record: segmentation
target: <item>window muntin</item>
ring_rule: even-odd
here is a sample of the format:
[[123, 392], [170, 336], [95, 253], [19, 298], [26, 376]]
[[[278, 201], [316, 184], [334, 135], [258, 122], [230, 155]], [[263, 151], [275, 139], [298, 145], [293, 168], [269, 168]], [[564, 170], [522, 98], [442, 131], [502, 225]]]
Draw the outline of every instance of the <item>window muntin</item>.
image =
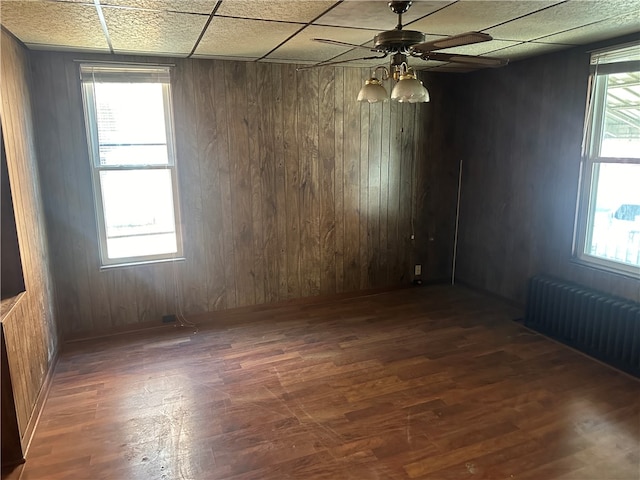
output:
[[91, 154], [93, 181], [102, 265], [119, 265], [175, 258], [182, 255], [173, 136], [169, 74], [168, 68], [157, 67], [82, 65], [81, 70], [86, 122]]
[[586, 136], [581, 197], [581, 207], [578, 226], [577, 256], [583, 261], [615, 271], [640, 277], [640, 49], [637, 45], [621, 49], [595, 53], [592, 57], [593, 68], [591, 97], [587, 113]]

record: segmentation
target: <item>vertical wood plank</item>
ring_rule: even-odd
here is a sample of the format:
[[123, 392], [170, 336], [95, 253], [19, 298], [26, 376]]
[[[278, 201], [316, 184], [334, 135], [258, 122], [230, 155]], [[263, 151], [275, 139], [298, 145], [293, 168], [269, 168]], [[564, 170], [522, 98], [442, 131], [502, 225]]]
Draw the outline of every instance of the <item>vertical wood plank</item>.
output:
[[273, 73], [274, 66], [270, 64], [257, 64], [256, 68], [257, 80], [257, 92], [258, 144], [260, 149], [259, 166], [254, 182], [258, 182], [260, 186], [260, 195], [256, 207], [260, 212], [261, 241], [256, 243], [256, 249], [262, 250], [262, 272], [264, 297], [261, 301], [269, 303], [279, 299], [279, 255], [277, 221], [278, 212], [277, 207], [276, 167], [279, 160], [276, 153], [275, 138], [276, 119], [273, 106], [274, 94]]
[[252, 247], [253, 265], [252, 269], [255, 287], [255, 298], [254, 303], [261, 304], [265, 303], [265, 287], [266, 277], [265, 266], [266, 256], [263, 233], [263, 212], [262, 208], [265, 200], [263, 196], [263, 177], [265, 165], [264, 152], [267, 147], [265, 140], [266, 136], [264, 131], [266, 123], [263, 109], [258, 107], [264, 97], [258, 96], [259, 80], [257, 74], [257, 63], [246, 63], [246, 84], [245, 89], [248, 108], [246, 118], [247, 124], [249, 167], [251, 186], [250, 208], [252, 224], [253, 243]]
[[225, 86], [227, 93], [227, 105], [229, 136], [229, 147], [230, 155], [234, 160], [231, 165], [231, 180], [234, 187], [232, 191], [233, 237], [235, 252], [237, 300], [239, 306], [255, 304], [256, 294], [255, 282], [254, 241], [252, 210], [252, 188], [251, 165], [249, 148], [248, 109], [245, 86], [247, 79], [246, 64], [241, 62], [225, 63]]
[[297, 86], [298, 90], [298, 151], [300, 178], [300, 229], [301, 247], [300, 254], [301, 276], [301, 293], [302, 297], [311, 296], [317, 296], [320, 291], [320, 247], [318, 183], [318, 69], [308, 69], [297, 72], [298, 80]]
[[414, 264], [420, 264], [422, 268], [421, 278], [430, 278], [431, 272], [433, 272], [429, 251], [433, 243], [430, 239], [428, 231], [429, 222], [427, 218], [427, 214], [429, 207], [427, 200], [427, 194], [430, 190], [428, 182], [428, 158], [426, 152], [424, 131], [427, 124], [427, 119], [426, 112], [430, 111], [430, 104], [419, 105], [414, 119], [415, 164], [414, 168], [415, 174], [415, 194], [414, 217], [416, 219], [415, 228], [416, 241], [413, 243], [420, 248], [414, 248]]
[[212, 68], [213, 83], [211, 87], [214, 93], [215, 123], [215, 154], [218, 164], [220, 180], [220, 193], [218, 201], [209, 206], [220, 210], [222, 218], [222, 243], [224, 263], [222, 272], [211, 272], [215, 275], [223, 275], [225, 284], [225, 296], [223, 305], [227, 308], [232, 308], [238, 305], [237, 291], [235, 251], [233, 232], [232, 188], [231, 171], [231, 163], [230, 134], [228, 126], [227, 91], [225, 87], [225, 62], [214, 60]]
[[335, 168], [333, 181], [335, 190], [335, 277], [336, 292], [341, 292], [345, 290], [344, 281], [344, 268], [345, 218], [344, 213], [345, 209], [344, 194], [344, 107], [344, 91], [345, 87], [344, 76], [344, 68], [338, 68], [334, 70], [335, 72], [335, 93], [334, 106], [335, 130], [334, 134], [335, 144]]
[[[284, 121], [283, 132], [284, 147], [286, 196], [287, 252], [287, 298], [296, 298], [301, 296], [301, 276], [300, 253], [301, 246], [300, 225], [300, 184], [297, 141], [298, 136], [297, 101], [295, 96], [287, 94], [283, 96]], [[297, 78], [295, 67], [287, 65], [284, 69], [283, 80], [288, 92], [297, 91]]]
[[387, 239], [388, 249], [388, 278], [390, 284], [396, 284], [400, 281], [399, 252], [400, 247], [399, 236], [400, 188], [401, 140], [401, 105], [396, 102], [390, 102], [390, 141], [389, 164], [389, 182]]
[[368, 257], [367, 268], [367, 277], [371, 286], [376, 287], [385, 284], [380, 277], [380, 207], [381, 173], [382, 125], [383, 103], [370, 104], [370, 112], [368, 146], [368, 185], [367, 190], [368, 202], [367, 215], [368, 219], [367, 228]]
[[211, 87], [215, 83], [214, 62], [204, 61], [194, 61], [195, 92], [197, 151], [200, 176], [202, 211], [200, 219], [202, 224], [205, 273], [204, 283], [206, 287], [205, 310], [210, 311], [217, 310], [226, 306], [226, 285], [224, 272], [225, 266], [223, 209], [220, 204], [221, 192], [220, 165], [220, 156], [218, 152], [226, 142], [226, 137], [217, 124], [227, 121], [224, 117], [218, 119], [216, 110], [217, 104], [214, 91]]
[[[368, 237], [369, 233], [369, 161], [369, 138], [371, 125], [370, 124], [370, 113], [371, 105], [366, 102], [363, 102], [360, 109], [360, 154], [359, 177], [359, 208], [358, 212], [359, 220], [359, 258], [358, 263], [360, 272], [359, 275], [360, 280], [359, 285], [360, 289], [371, 288], [371, 282], [369, 269], [370, 259], [370, 246]], [[369, 78], [369, 73], [367, 69], [360, 69], [360, 85], [363, 85], [365, 81]]]
[[335, 139], [336, 131], [335, 86], [335, 69], [324, 67], [319, 69], [319, 128], [318, 151], [320, 216], [319, 220], [320, 248], [320, 293], [326, 295], [336, 292], [336, 222], [335, 218], [336, 206], [334, 180], [336, 157]]
[[[188, 190], [189, 195], [181, 195], [183, 235], [185, 262], [180, 264], [180, 289], [183, 303], [182, 308], [195, 313], [205, 311], [207, 288], [205, 273], [207, 269], [207, 257], [204, 246], [203, 212], [201, 174], [200, 166], [203, 161], [201, 155], [203, 133], [198, 131], [204, 123], [196, 122], [198, 110], [197, 104], [202, 101], [202, 97], [196, 98], [197, 86], [195, 80], [201, 74], [198, 62], [179, 62], [173, 72], [172, 89], [175, 88], [174, 99], [174, 109], [176, 137], [178, 177], [180, 192]], [[197, 268], [200, 264], [205, 268]]]
[[271, 109], [273, 121], [273, 135], [275, 171], [276, 207], [277, 216], [276, 221], [277, 255], [277, 270], [278, 274], [277, 299], [283, 300], [289, 297], [288, 290], [288, 272], [289, 244], [287, 219], [287, 176], [284, 131], [285, 127], [283, 109], [283, 91], [287, 91], [284, 84], [286, 77], [283, 78], [283, 65], [272, 65], [272, 71], [273, 75], [271, 84], [273, 96], [271, 103]]
[[388, 210], [390, 177], [390, 138], [391, 134], [390, 125], [391, 116], [390, 111], [390, 102], [384, 102], [382, 106], [380, 157], [380, 204], [379, 237], [380, 235], [378, 275], [382, 285], [390, 285], [391, 283], [389, 276], [389, 247], [388, 242], [389, 214]]
[[411, 254], [414, 242], [410, 238], [414, 228], [413, 209], [413, 177], [414, 173], [413, 142], [413, 126], [416, 104], [402, 104], [401, 108], [402, 112], [401, 129], [402, 134], [401, 139], [401, 146], [400, 197], [400, 218], [399, 239], [401, 251], [400, 256], [399, 274], [401, 283], [406, 283], [410, 281], [412, 272], [410, 265]]
[[351, 291], [358, 290], [361, 284], [360, 280], [361, 268], [360, 244], [361, 200], [360, 190], [361, 136], [361, 107], [355, 100], [355, 96], [361, 87], [361, 77], [359, 69], [345, 69], [344, 110], [343, 137], [344, 159], [343, 175], [344, 183], [344, 291]]

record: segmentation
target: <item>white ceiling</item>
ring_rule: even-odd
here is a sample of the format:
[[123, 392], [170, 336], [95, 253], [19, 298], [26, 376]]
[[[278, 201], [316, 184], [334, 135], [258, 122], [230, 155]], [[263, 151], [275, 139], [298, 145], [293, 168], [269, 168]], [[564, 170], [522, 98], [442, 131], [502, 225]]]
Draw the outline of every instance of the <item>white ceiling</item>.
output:
[[[385, 0], [95, 0], [3, 0], [0, 4], [0, 23], [30, 49], [43, 49], [202, 58], [226, 58], [235, 60], [308, 63], [373, 55], [365, 50], [324, 44], [312, 41], [315, 36], [363, 45], [370, 44], [375, 33], [395, 28], [397, 18], [389, 9]], [[493, 36], [493, 41], [441, 51], [472, 55], [484, 55], [515, 60], [569, 47], [640, 32], [640, 0], [416, 0], [403, 18], [404, 28], [424, 32], [429, 40], [470, 31], [486, 32]], [[418, 68], [420, 61], [425, 68], [460, 71], [459, 65], [415, 60], [410, 61]], [[344, 65], [363, 66], [381, 63], [377, 60], [354, 62]]]

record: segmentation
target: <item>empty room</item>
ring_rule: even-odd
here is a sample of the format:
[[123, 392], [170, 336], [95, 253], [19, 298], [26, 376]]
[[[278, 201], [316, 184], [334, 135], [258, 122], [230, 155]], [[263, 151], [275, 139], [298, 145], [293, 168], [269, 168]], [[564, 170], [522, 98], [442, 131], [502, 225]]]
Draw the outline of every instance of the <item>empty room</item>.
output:
[[636, 0], [379, 0], [4, 0], [0, 3], [2, 382], [2, 478], [8, 480], [491, 479], [640, 480], [640, 3]]

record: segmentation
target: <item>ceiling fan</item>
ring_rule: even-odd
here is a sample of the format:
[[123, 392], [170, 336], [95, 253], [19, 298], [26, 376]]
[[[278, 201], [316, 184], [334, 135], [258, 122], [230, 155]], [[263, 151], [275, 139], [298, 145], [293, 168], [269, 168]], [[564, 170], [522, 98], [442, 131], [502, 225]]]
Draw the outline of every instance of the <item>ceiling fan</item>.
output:
[[313, 38], [314, 41], [339, 46], [363, 49], [381, 54], [348, 60], [320, 62], [312, 66], [322, 66], [348, 62], [384, 58], [392, 53], [391, 68], [395, 75], [395, 71], [401, 72], [398, 66], [406, 65], [407, 56], [415, 57], [425, 60], [429, 60], [467, 64], [479, 67], [499, 67], [507, 64], [508, 60], [499, 58], [475, 56], [438, 52], [438, 50], [493, 40], [489, 34], [477, 32], [469, 32], [431, 41], [425, 41], [425, 34], [421, 32], [412, 30], [403, 30], [402, 15], [407, 12], [413, 1], [403, 1], [391, 0], [388, 5], [392, 12], [398, 16], [398, 23], [395, 29], [381, 32], [374, 36], [374, 47], [354, 44], [329, 39]]

